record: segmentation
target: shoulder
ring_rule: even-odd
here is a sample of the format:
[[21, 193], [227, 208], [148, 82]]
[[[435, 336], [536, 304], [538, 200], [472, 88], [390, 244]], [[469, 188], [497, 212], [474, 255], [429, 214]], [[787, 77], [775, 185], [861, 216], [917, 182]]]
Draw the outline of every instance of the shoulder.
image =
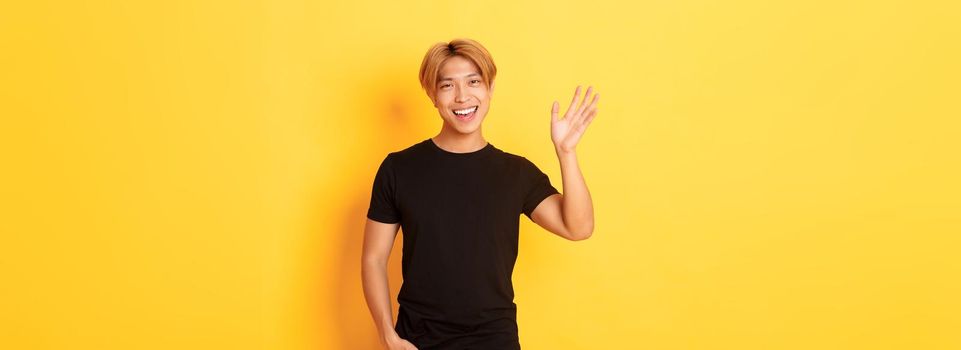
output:
[[501, 159], [506, 168], [518, 176], [524, 178], [530, 175], [530, 174], [538, 172], [538, 167], [529, 159], [519, 154], [500, 150], [498, 150], [498, 158]]
[[532, 161], [525, 157], [519, 154], [504, 151], [500, 151], [503, 153], [503, 157], [509, 161], [516, 166], [525, 168], [536, 167], [536, 166]]
[[388, 152], [382, 159], [381, 166], [387, 168], [392, 171], [399, 171], [416, 166], [425, 162], [422, 160], [428, 158], [431, 151], [423, 142], [419, 142], [400, 149], [395, 148], [394, 150]]
[[395, 161], [415, 157], [424, 152], [429, 150], [424, 147], [424, 142], [419, 142], [401, 149], [396, 149], [387, 153], [384, 160], [393, 160]]
[[530, 162], [526, 158], [518, 154], [509, 152], [496, 147], [493, 147], [497, 157], [505, 160], [510, 163], [515, 165], [519, 165], [526, 162]]

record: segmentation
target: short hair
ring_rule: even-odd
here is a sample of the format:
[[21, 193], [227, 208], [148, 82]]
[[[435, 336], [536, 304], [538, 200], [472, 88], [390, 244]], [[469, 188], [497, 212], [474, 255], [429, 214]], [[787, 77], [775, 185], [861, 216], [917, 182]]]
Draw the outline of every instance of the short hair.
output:
[[435, 44], [428, 50], [423, 59], [419, 73], [419, 79], [423, 89], [433, 101], [437, 88], [438, 76], [440, 69], [445, 61], [451, 57], [456, 56], [460, 56], [465, 58], [472, 62], [479, 68], [481, 76], [489, 90], [496, 75], [496, 66], [489, 52], [481, 44], [474, 40], [466, 38], [457, 38], [447, 43], [443, 42], [439, 42]]

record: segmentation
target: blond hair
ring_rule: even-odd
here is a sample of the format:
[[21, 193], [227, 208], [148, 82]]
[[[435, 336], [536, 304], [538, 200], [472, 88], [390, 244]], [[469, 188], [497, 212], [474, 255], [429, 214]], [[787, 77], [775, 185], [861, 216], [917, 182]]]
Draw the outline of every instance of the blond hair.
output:
[[477, 66], [484, 81], [489, 90], [495, 77], [497, 69], [489, 52], [479, 43], [471, 39], [463, 38], [457, 38], [448, 43], [442, 42], [436, 43], [428, 50], [424, 57], [420, 68], [419, 77], [420, 82], [423, 88], [428, 95], [433, 101], [437, 88], [438, 76], [440, 69], [445, 61], [451, 57], [456, 56], [460, 56], [465, 58], [472, 62]]

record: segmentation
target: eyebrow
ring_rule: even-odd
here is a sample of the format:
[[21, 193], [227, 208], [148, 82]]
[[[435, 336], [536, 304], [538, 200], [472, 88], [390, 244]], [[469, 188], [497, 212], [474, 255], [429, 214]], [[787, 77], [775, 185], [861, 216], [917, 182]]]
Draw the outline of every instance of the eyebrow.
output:
[[[452, 77], [442, 77], [437, 80], [438, 82], [446, 80], [453, 80]], [[479, 76], [479, 74], [477, 73], [471, 73], [466, 75], [463, 77]]]

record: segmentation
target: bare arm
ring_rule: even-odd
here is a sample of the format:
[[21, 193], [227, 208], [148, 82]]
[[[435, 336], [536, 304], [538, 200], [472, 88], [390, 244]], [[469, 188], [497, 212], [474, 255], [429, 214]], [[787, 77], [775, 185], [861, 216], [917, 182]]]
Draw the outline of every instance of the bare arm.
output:
[[563, 194], [552, 195], [544, 200], [534, 210], [531, 217], [534, 222], [548, 230], [571, 240], [581, 240], [589, 238], [593, 234], [594, 220], [592, 200], [578, 163], [575, 148], [587, 127], [597, 114], [597, 102], [600, 94], [595, 94], [592, 100], [588, 100], [594, 88], [589, 87], [580, 105], [576, 104], [582, 87], [578, 86], [570, 105], [562, 120], [558, 116], [558, 103], [554, 102], [551, 113], [552, 139], [560, 162], [563, 185]]
[[387, 264], [394, 240], [400, 226], [398, 223], [389, 224], [367, 219], [365, 227], [362, 260], [362, 282], [366, 301], [378, 331], [380, 343], [388, 349], [416, 349], [412, 344], [400, 338], [394, 328], [387, 270]]
[[565, 152], [558, 150], [562, 175], [563, 191], [561, 207], [565, 226], [574, 238], [585, 239], [592, 235], [594, 223], [592, 199], [585, 181], [581, 173], [574, 151]]
[[593, 232], [594, 222], [592, 198], [577, 163], [576, 154], [557, 152], [561, 165], [563, 188], [563, 194], [554, 194], [544, 199], [532, 212], [531, 219], [540, 226], [549, 231], [567, 239], [575, 241], [590, 238]]

